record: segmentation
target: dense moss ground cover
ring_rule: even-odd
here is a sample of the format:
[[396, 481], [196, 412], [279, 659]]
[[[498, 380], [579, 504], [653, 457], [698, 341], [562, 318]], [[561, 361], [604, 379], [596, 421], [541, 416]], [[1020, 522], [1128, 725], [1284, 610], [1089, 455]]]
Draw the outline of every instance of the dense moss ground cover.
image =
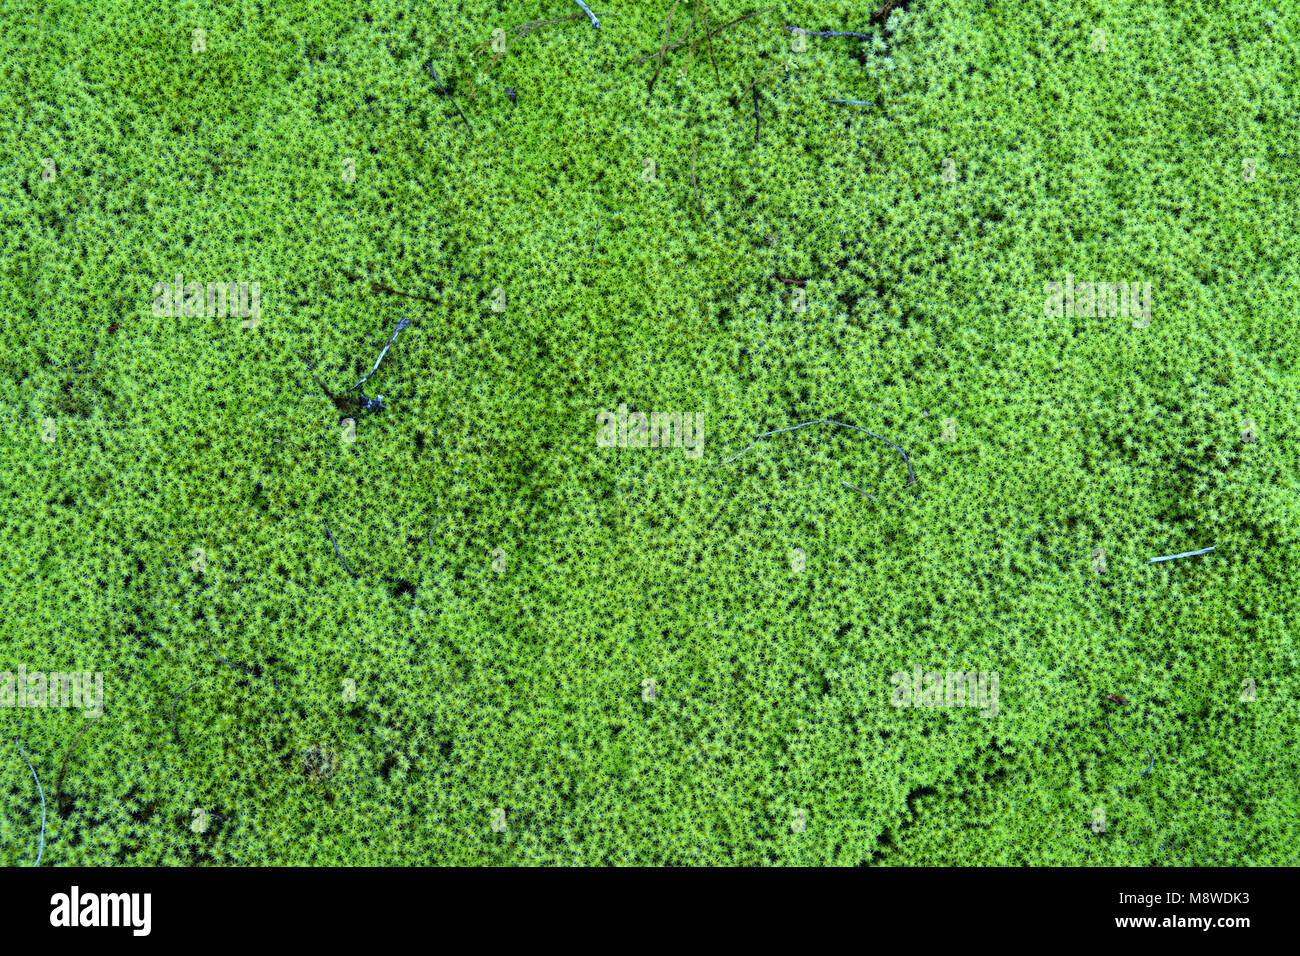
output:
[[[1248, 865], [1300, 863], [1296, 568], [1300, 550], [1300, 239], [1296, 227], [1300, 10], [1294, 3], [915, 0], [873, 25], [874, 5], [781, 3], [692, 47], [669, 48], [651, 92], [670, 5], [598, 2], [599, 31], [567, 2], [5, 2], [0, 3], [0, 490], [0, 671], [102, 671], [104, 716], [90, 725], [77, 708], [0, 709], [0, 862], [35, 860], [42, 806], [18, 741], [41, 779], [48, 810], [41, 864], [587, 863]], [[704, 452], [596, 445], [597, 414], [619, 408], [703, 414]], [[891, 675], [915, 670], [997, 673], [998, 709], [893, 707]], [[259, 282], [261, 320], [153, 315], [154, 286], [188, 280]], [[1048, 313], [1045, 283], [1150, 282], [1151, 320]], [[367, 387], [387, 408], [355, 413], [355, 441], [330, 398], [367, 373], [401, 317], [410, 318]], [[833, 425], [770, 436], [727, 464], [759, 434], [819, 418], [859, 425], [905, 449], [917, 482], [889, 444]], [[704, 35], [691, 0], [676, 5], [670, 36]], [[711, 30], [755, 8], [728, 1], [708, 10]], [[784, 25], [871, 35], [798, 40]], [[1212, 546], [1213, 553], [1164, 562], [1149, 558]]]

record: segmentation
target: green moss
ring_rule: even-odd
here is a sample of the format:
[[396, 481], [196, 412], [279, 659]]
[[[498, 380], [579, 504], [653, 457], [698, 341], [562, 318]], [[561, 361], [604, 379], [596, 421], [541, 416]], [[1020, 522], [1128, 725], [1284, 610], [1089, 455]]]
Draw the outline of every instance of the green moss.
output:
[[[77, 710], [10, 708], [0, 718], [31, 756], [51, 804], [43, 864], [334, 863], [1296, 864], [1296, 567], [1300, 296], [1295, 216], [1296, 14], [1188, 4], [912, 2], [870, 41], [811, 38], [797, 55], [783, 27], [865, 30], [860, 3], [787, 4], [715, 36], [717, 79], [706, 48], [673, 50], [649, 96], [667, 3], [532, 30], [492, 63], [491, 30], [579, 11], [517, 3], [444, 5], [310, 3], [126, 3], [9, 4], [0, 33], [0, 126], [9, 149], [0, 165], [0, 375], [4, 380], [0, 531], [0, 670], [103, 671], [106, 714], [62, 763], [84, 721]], [[998, 673], [999, 712], [891, 707], [891, 674], [915, 668]], [[596, 447], [595, 415], [618, 408], [704, 413], [705, 451]], [[153, 286], [182, 272], [188, 281], [260, 282], [262, 321], [153, 316]], [[1044, 315], [1044, 282], [1150, 281], [1152, 321]], [[34, 860], [40, 809], [27, 767], [12, 746], [0, 766], [0, 863]], [[309, 371], [336, 393], [366, 374], [400, 316], [413, 318], [368, 386], [389, 408], [358, 416], [352, 443]], [[919, 479], [912, 489], [892, 448], [845, 429], [808, 429], [772, 437], [720, 468], [759, 433], [822, 417], [866, 427], [905, 448]], [[1123, 692], [1133, 703], [1114, 723], [1154, 769], [1105, 730], [1100, 696]], [[1156, 565], [1148, 558], [1212, 545], [1213, 554]], [[321, 524], [327, 521], [355, 578], [345, 575]], [[434, 67], [475, 132], [436, 90]], [[757, 79], [762, 123], [757, 144], [750, 86]], [[746, 10], [710, 11], [715, 26]]]

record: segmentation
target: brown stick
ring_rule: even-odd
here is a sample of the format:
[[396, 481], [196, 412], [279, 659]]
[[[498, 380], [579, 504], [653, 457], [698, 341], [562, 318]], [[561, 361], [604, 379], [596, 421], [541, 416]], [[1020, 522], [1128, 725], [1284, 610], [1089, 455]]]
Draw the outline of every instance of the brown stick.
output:
[[708, 17], [707, 0], [701, 0], [702, 4], [703, 28], [706, 33], [706, 39], [708, 43], [711, 62], [715, 71], [715, 80], [720, 81], [720, 75], [716, 61], [712, 40], [712, 36], [708, 31]]
[[[712, 37], [717, 35], [723, 31], [748, 19], [770, 12], [776, 8], [773, 6], [747, 13], [711, 31], [704, 36], [697, 39], [690, 44], [692, 48], [703, 42], [710, 41]], [[671, 52], [688, 42], [684, 38], [673, 42], [668, 45], [666, 52]], [[643, 63], [657, 58], [659, 54], [652, 54], [636, 58], [631, 62], [638, 63]]]
[[[426, 296], [402, 291], [388, 286], [375, 280], [371, 280], [370, 284], [373, 290], [384, 293], [413, 298], [435, 304], [440, 304], [435, 300]], [[351, 281], [360, 281], [362, 277], [350, 272], [343, 271], [343, 275]]]
[[[692, 36], [694, 27], [697, 17], [699, 0], [695, 0], [696, 4], [695, 8], [692, 12], [691, 20], [688, 24], [688, 28], [684, 36], [687, 40]], [[693, 50], [683, 70], [689, 71], [693, 63], [694, 53]]]
[[439, 304], [437, 301], [429, 297], [394, 289], [376, 281], [372, 281], [372, 287], [377, 291], [390, 294], [412, 298], [428, 302], [434, 304]]
[[649, 85], [648, 93], [652, 93], [655, 84], [662, 70], [664, 54], [669, 42], [672, 18], [680, 0], [674, 0], [674, 4], [668, 15], [666, 25], [663, 44], [660, 47], [658, 55], [658, 65]]
[[881, 9], [871, 16], [871, 23], [882, 24], [900, 0], [888, 0]]

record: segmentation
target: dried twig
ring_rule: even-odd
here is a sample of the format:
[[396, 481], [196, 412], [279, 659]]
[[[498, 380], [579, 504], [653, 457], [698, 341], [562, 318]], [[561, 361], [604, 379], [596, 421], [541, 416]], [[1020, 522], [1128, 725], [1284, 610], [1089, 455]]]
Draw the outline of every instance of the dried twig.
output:
[[42, 814], [40, 838], [40, 843], [37, 859], [32, 866], [39, 866], [43, 850], [45, 836], [46, 806], [43, 791], [38, 777], [25, 750], [21, 747], [16, 738], [12, 738], [14, 743], [24, 758], [37, 784], [41, 799], [42, 807]]
[[858, 491], [878, 504], [878, 499], [873, 495], [847, 482], [841, 481], [841, 484], [854, 490]]
[[1204, 554], [1215, 550], [1216, 546], [1193, 551], [1166, 556], [1156, 557], [1149, 559], [1149, 563], [1153, 563], [1184, 558]]
[[394, 332], [381, 352], [370, 372], [348, 391], [359, 389], [375, 373], [399, 332], [409, 326], [411, 321], [409, 318], [403, 318], [398, 322]]
[[[711, 42], [711, 38], [719, 33], [748, 19], [770, 12], [777, 8], [773, 6], [749, 12], [707, 33], [703, 36], [690, 43], [692, 49], [704, 42]], [[666, 52], [672, 52], [688, 42], [684, 37], [669, 44]], [[659, 55], [655, 53], [636, 58], [631, 62], [642, 63], [657, 59]]]
[[830, 31], [811, 31], [787, 25], [786, 29], [793, 34], [801, 34], [809, 36], [828, 38], [837, 37], [847, 37], [865, 39], [872, 39], [871, 35], [850, 32]]
[[372, 281], [372, 288], [377, 291], [389, 294], [407, 297], [429, 302], [438, 305], [437, 301], [429, 297], [413, 293], [401, 291], [376, 281]]
[[[696, 5], [692, 12], [691, 18], [688, 24], [687, 30], [683, 36], [688, 39], [692, 36], [698, 12], [698, 0], [696, 0]], [[683, 71], [688, 71], [693, 64], [695, 52], [693, 48], [686, 64], [683, 68]]]
[[[429, 297], [396, 289], [375, 280], [370, 280], [370, 284], [373, 291], [416, 299], [434, 304], [441, 304], [436, 300]], [[351, 281], [360, 281], [363, 277], [343, 269], [342, 274]]]
[[339, 549], [332, 533], [328, 527], [327, 521], [322, 521], [336, 553], [344, 569], [350, 576], [355, 577], [347, 566]]
[[909, 473], [909, 483], [904, 487], [909, 487], [916, 483], [915, 475], [906, 452], [902, 448], [882, 437], [857, 426], [830, 420], [814, 420], [775, 430], [760, 434], [744, 449], [736, 455], [714, 466], [716, 468], [735, 460], [742, 456], [757, 444], [760, 439], [773, 435], [792, 431], [819, 424], [829, 424], [847, 428], [861, 432], [886, 443], [901, 454]]
[[703, 23], [702, 26], [706, 33], [706, 38], [709, 48], [710, 57], [715, 73], [715, 80], [720, 83], [720, 75], [716, 61], [712, 39], [712, 34], [708, 32], [708, 15], [707, 0], [700, 0]]
[[756, 124], [755, 135], [755, 143], [759, 143], [760, 118], [757, 83], [753, 89], [754, 111]]
[[[578, 13], [559, 18], [527, 21], [505, 32], [507, 36], [512, 35], [524, 36], [544, 26], [568, 22], [582, 18], [583, 14]], [[471, 57], [483, 52], [492, 41], [490, 37], [472, 51]], [[603, 11], [601, 15], [606, 15]]]
[[648, 92], [652, 94], [654, 86], [663, 68], [663, 58], [669, 42], [671, 26], [672, 20], [680, 0], [674, 0], [673, 8], [671, 8], [667, 18], [663, 43], [659, 49], [658, 58], [658, 64], [654, 74], [651, 79], [649, 85]]
[[272, 447], [267, 453], [261, 461], [259, 465], [259, 469], [264, 469], [267, 462], [276, 449], [274, 446], [277, 445], [282, 444], [282, 440], [279, 438], [274, 438], [272, 442]]
[[305, 362], [308, 368], [309, 374], [313, 380], [322, 391], [337, 407], [342, 408], [339, 397], [332, 393], [314, 373], [314, 367], [301, 352], [296, 349], [291, 348], [292, 352]]
[[778, 73], [782, 70], [786, 68], [786, 64], [783, 60], [764, 73], [757, 75], [750, 85], [745, 88], [740, 95], [742, 98], [761, 83]]
[[762, 9], [748, 12], [709, 32], [703, 37], [697, 40], [692, 43], [692, 48], [703, 42], [711, 42], [712, 37], [717, 35], [727, 29], [756, 16], [760, 16], [776, 9], [775, 5]]
[[898, 4], [901, 0], [888, 0], [882, 8], [872, 15], [871, 20], [872, 23], [880, 24], [885, 22], [892, 11]]
[[260, 672], [256, 669], [246, 665], [233, 663], [227, 660], [216, 651], [209, 633], [208, 640], [210, 649], [219, 661], [234, 669], [241, 669], [251, 674], [255, 677], [260, 676]]
[[599, 30], [599, 22], [596, 16], [582, 0], [574, 0], [577, 4], [586, 14], [590, 19], [592, 24], [595, 29]]
[[472, 135], [476, 135], [471, 124], [461, 111], [439, 77], [431, 62], [428, 69], [441, 89], [444, 95], [449, 101], [456, 112], [465, 123]]

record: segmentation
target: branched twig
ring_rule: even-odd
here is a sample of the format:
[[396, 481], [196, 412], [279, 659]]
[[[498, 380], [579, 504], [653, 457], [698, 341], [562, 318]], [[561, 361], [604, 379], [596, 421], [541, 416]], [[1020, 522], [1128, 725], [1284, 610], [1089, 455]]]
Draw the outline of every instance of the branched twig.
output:
[[898, 4], [900, 0], [888, 0], [882, 8], [872, 15], [871, 20], [872, 23], [880, 24], [885, 22], [892, 11]]
[[264, 457], [259, 465], [259, 469], [265, 468], [265, 465], [275, 450], [274, 445], [282, 444], [281, 438], [274, 438], [272, 444], [273, 446]]
[[[698, 0], [696, 0], [696, 5], [692, 12], [686, 33], [684, 35], [688, 40], [692, 35], [698, 12]], [[683, 70], [688, 71], [693, 64], [695, 52], [693, 48], [691, 53]]]
[[[544, 20], [531, 20], [505, 31], [506, 35], [516, 35], [523, 36], [543, 26], [553, 25], [580, 19], [583, 15], [579, 13], [564, 17]], [[492, 41], [490, 37], [472, 51], [471, 57], [483, 52]]]
[[[747, 13], [709, 32], [690, 43], [692, 49], [704, 42], [711, 42], [711, 38], [719, 33], [748, 19], [770, 12], [777, 8], [773, 6]], [[683, 38], [668, 44], [667, 52], [672, 52], [689, 41]], [[657, 59], [659, 55], [655, 53], [636, 58], [631, 62], [642, 63]]]
[[720, 83], [720, 75], [716, 61], [712, 39], [712, 34], [709, 33], [707, 0], [700, 0], [702, 9], [701, 13], [703, 21], [703, 28], [706, 34], [705, 38], [709, 47], [710, 58], [715, 72], [715, 80]]
[[692, 43], [692, 48], [703, 42], [711, 42], [711, 38], [729, 28], [756, 16], [760, 16], [776, 9], [775, 5], [770, 7], [748, 12], [732, 20], [709, 32], [703, 37], [697, 40]]
[[659, 50], [658, 57], [658, 64], [654, 74], [651, 79], [649, 84], [648, 93], [652, 94], [654, 86], [663, 68], [663, 63], [664, 55], [669, 43], [671, 26], [672, 20], [680, 0], [674, 0], [673, 8], [671, 8], [667, 18], [663, 42]]

